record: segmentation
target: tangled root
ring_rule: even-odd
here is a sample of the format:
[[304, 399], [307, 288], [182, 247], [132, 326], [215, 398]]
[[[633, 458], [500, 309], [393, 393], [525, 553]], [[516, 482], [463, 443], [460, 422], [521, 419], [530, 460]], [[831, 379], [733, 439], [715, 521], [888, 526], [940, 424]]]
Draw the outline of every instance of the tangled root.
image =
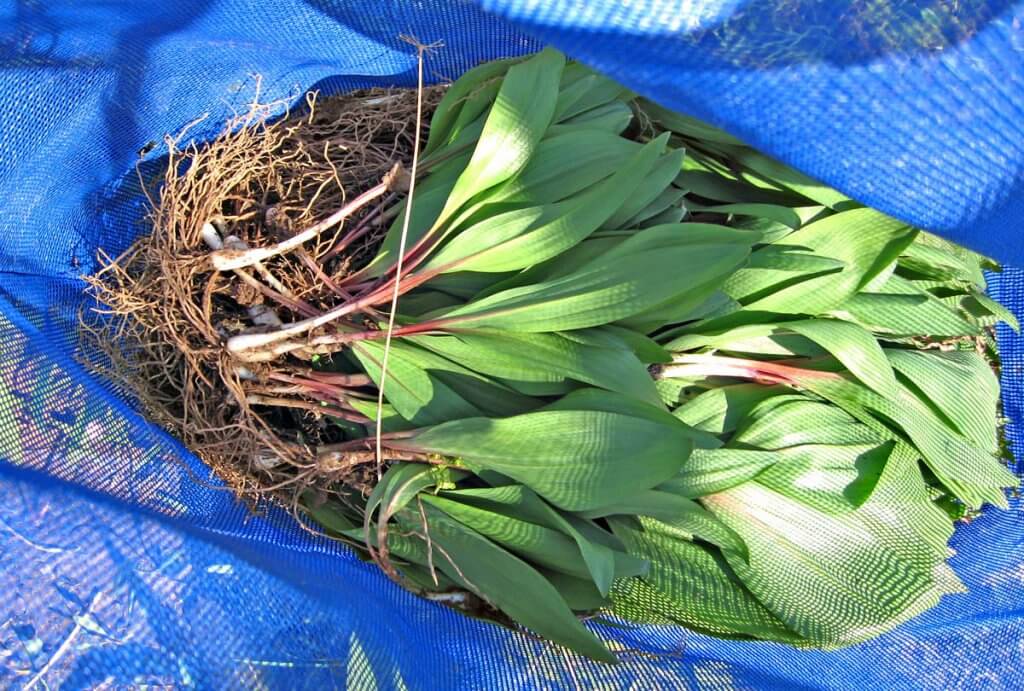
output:
[[[273, 245], [322, 220], [365, 191], [381, 183], [396, 164], [407, 164], [412, 156], [416, 108], [416, 91], [375, 89], [322, 100], [310, 93], [301, 111], [271, 120], [283, 103], [258, 104], [227, 122], [222, 134], [208, 144], [179, 147], [187, 131], [167, 140], [169, 152], [162, 177], [143, 186], [152, 191], [151, 231], [118, 258], [100, 254], [102, 269], [85, 280], [100, 306], [81, 315], [82, 356], [90, 368], [134, 393], [150, 419], [174, 434], [216, 472], [239, 497], [252, 501], [270, 495], [293, 507], [307, 488], [329, 486], [338, 480], [338, 468], [325, 468], [314, 450], [340, 440], [340, 430], [323, 412], [359, 423], [362, 417], [338, 395], [337, 406], [324, 404], [325, 394], [344, 384], [346, 395], [371, 398], [361, 378], [338, 375], [309, 383], [308, 354], [291, 353], [286, 367], [242, 366], [225, 352], [224, 341], [233, 335], [304, 318], [342, 303], [345, 292], [336, 287], [373, 257], [395, 209], [395, 192], [364, 208], [298, 249], [239, 271], [214, 271], [209, 256], [214, 247], [252, 248]], [[347, 468], [344, 484], [357, 489], [373, 481], [365, 467]], [[436, 106], [443, 89], [436, 87], [423, 91], [427, 114]], [[362, 229], [357, 240], [340, 247], [337, 242], [354, 228]], [[307, 389], [283, 378], [294, 375]], [[316, 385], [321, 393], [312, 396], [308, 387]]]

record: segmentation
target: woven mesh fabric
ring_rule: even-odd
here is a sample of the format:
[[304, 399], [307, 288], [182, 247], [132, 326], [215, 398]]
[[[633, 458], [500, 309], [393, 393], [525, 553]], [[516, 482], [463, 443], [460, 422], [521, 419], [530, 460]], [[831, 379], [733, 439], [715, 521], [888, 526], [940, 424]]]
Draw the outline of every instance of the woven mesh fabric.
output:
[[[193, 455], [129, 408], [122, 393], [86, 374], [73, 358], [81, 273], [93, 271], [96, 248], [119, 252], [143, 229], [144, 202], [134, 181], [139, 148], [157, 141], [140, 165], [159, 166], [162, 138], [203, 113], [211, 114], [192, 134], [208, 138], [232, 110], [246, 107], [260, 73], [265, 101], [315, 87], [329, 93], [373, 84], [412, 84], [415, 55], [399, 33], [446, 42], [427, 65], [434, 79], [451, 78], [482, 59], [530, 51], [548, 42], [672, 106], [714, 122], [865, 202], [1013, 263], [1023, 263], [1024, 116], [1024, 3], [932, 0], [894, 2], [693, 0], [535, 0], [340, 2], [325, 0], [180, 0], [162, 3], [13, 0], [0, 5], [0, 571], [0, 688], [73, 688], [161, 684], [177, 688], [590, 688], [844, 688], [1011, 689], [1024, 687], [1024, 514], [1016, 500], [1010, 512], [988, 512], [956, 532], [954, 566], [970, 590], [876, 641], [834, 653], [800, 652], [774, 644], [725, 642], [667, 627], [601, 630], [624, 655], [619, 667], [595, 665], [416, 599], [335, 545], [310, 538], [277, 513], [249, 518]], [[1004, 401], [1015, 451], [1024, 458], [1019, 428], [1024, 418], [1024, 341], [1002, 329]], [[993, 295], [1024, 317], [1024, 272], [1010, 269], [992, 282]]]

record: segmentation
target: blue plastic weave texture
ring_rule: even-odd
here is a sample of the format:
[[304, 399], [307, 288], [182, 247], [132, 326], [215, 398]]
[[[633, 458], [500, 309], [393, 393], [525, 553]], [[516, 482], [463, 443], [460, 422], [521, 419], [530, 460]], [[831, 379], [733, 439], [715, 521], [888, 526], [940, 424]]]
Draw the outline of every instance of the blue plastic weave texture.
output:
[[[865, 202], [1008, 261], [1024, 264], [1024, 109], [1024, 3], [969, 0], [780, 0], [774, 3], [737, 0], [487, 0], [483, 1], [177, 0], [170, 3], [9, 0], [0, 6], [0, 582], [0, 688], [121, 688], [158, 683], [177, 688], [591, 688], [843, 688], [1012, 689], [1024, 687], [1024, 512], [990, 512], [957, 532], [953, 563], [970, 590], [880, 640], [835, 653], [799, 652], [773, 644], [725, 642], [667, 627], [602, 631], [627, 650], [619, 667], [601, 667], [415, 599], [334, 545], [312, 540], [279, 514], [249, 519], [194, 457], [124, 404], [120, 393], [87, 375], [73, 359], [81, 273], [93, 270], [96, 248], [119, 252], [142, 230], [143, 202], [133, 181], [138, 149], [156, 141], [144, 164], [164, 155], [161, 139], [205, 111], [211, 115], [193, 134], [209, 137], [232, 109], [246, 106], [259, 73], [266, 101], [315, 86], [329, 93], [372, 84], [412, 84], [415, 54], [398, 34], [446, 43], [427, 64], [434, 78], [453, 78], [482, 59], [531, 51], [548, 42], [669, 105], [712, 121]], [[1015, 449], [1022, 456], [1024, 341], [1002, 329], [1005, 402]], [[1011, 270], [994, 280], [991, 293], [1024, 317], [1024, 272]]]

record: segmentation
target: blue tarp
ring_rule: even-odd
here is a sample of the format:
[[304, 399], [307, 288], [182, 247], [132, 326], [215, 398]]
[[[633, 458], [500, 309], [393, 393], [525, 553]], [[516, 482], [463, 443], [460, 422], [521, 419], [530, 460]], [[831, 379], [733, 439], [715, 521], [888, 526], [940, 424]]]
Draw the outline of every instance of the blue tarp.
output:
[[[1024, 678], [1024, 515], [1017, 500], [1009, 512], [990, 511], [956, 532], [953, 565], [972, 592], [947, 598], [940, 606], [879, 640], [835, 653], [800, 652], [775, 644], [721, 641], [673, 628], [605, 629], [625, 660], [616, 668], [590, 663], [412, 597], [338, 547], [301, 533], [279, 512], [251, 518], [189, 452], [126, 405], [123, 393], [88, 375], [74, 359], [76, 313], [82, 302], [81, 274], [95, 269], [95, 250], [120, 251], [142, 230], [145, 205], [133, 173], [140, 148], [157, 141], [141, 165], [154, 165], [166, 151], [161, 140], [204, 112], [211, 115], [193, 134], [210, 137], [230, 112], [249, 103], [259, 73], [265, 101], [315, 88], [330, 93], [368, 85], [411, 85], [416, 53], [398, 34], [446, 43], [429, 58], [428, 75], [444, 80], [487, 58], [532, 51], [546, 42], [681, 111], [709, 120], [864, 202], [997, 257], [1024, 266], [1024, 3], [995, 0], [631, 0], [406, 0], [359, 2], [320, 0], [179, 0], [170, 3], [10, 0], [0, 4], [0, 523], [0, 688], [119, 688], [150, 683], [175, 688], [563, 688], [1022, 688]], [[1004, 403], [1015, 451], [1022, 454], [1024, 340], [1002, 329]], [[1024, 318], [1024, 272], [1012, 268], [994, 280], [991, 292]]]

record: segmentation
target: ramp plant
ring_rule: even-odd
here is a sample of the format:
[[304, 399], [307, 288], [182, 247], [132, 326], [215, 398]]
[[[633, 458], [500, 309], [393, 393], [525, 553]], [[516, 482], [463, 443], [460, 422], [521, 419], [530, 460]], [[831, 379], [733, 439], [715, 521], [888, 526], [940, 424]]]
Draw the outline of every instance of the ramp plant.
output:
[[[240, 410], [261, 423], [260, 468], [297, 468], [300, 512], [330, 536], [347, 541], [407, 587], [606, 662], [616, 658], [583, 620], [597, 616], [639, 623], [676, 624], [719, 636], [831, 648], [861, 641], [890, 630], [964, 587], [947, 564], [955, 520], [989, 505], [1006, 506], [1005, 491], [1018, 482], [1001, 457], [994, 324], [1016, 319], [985, 294], [984, 270], [998, 270], [991, 261], [859, 204], [751, 149], [724, 132], [664, 108], [550, 49], [535, 55], [480, 65], [449, 86], [434, 112], [410, 204], [397, 172], [318, 225], [277, 240], [215, 227], [205, 228], [204, 270], [220, 281], [254, 283], [276, 302], [272, 316], [250, 310], [212, 337], [222, 375]], [[390, 225], [367, 260], [338, 274], [333, 263], [383, 220]], [[275, 410], [297, 409], [321, 422], [319, 436], [275, 426]], [[314, 287], [300, 291], [287, 279], [313, 270]], [[340, 222], [342, 231], [326, 242], [323, 233]], [[316, 242], [312, 268], [303, 248]], [[384, 378], [384, 406], [375, 402]]]

